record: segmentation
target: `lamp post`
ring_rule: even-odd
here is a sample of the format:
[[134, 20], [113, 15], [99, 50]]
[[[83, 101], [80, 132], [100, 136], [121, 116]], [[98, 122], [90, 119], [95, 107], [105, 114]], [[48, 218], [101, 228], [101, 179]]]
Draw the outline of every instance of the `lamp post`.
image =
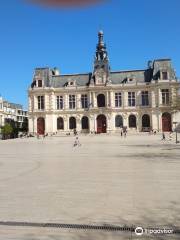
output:
[[176, 128], [177, 122], [173, 122], [174, 125], [175, 123], [175, 127], [176, 137], [176, 144], [179, 143], [177, 137], [177, 132]]

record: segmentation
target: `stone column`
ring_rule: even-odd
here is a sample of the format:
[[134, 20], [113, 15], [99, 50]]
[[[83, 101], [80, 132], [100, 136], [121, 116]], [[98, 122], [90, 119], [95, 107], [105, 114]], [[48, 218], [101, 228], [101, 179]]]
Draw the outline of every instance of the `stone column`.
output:
[[48, 111], [50, 110], [50, 103], [51, 99], [50, 95], [46, 94], [45, 93], [44, 98], [45, 110]]
[[126, 91], [124, 91], [124, 108], [128, 107], [128, 92]]
[[34, 110], [38, 110], [38, 97], [36, 96], [33, 97], [34, 106]]
[[136, 103], [136, 107], [137, 105], [138, 107], [142, 105], [141, 96], [141, 91], [136, 91], [135, 93], [136, 101], [135, 99]]
[[105, 103], [105, 107], [109, 107], [109, 95], [108, 90], [105, 94], [105, 101], [106, 99]]
[[55, 100], [56, 96], [55, 97], [54, 92], [52, 92], [50, 96], [50, 110], [55, 110], [56, 109], [55, 106], [56, 98]]
[[76, 120], [76, 128], [77, 132], [81, 132], [81, 115], [77, 115]]
[[115, 95], [113, 91], [110, 92], [110, 97], [111, 107], [114, 108], [115, 107], [115, 103], [114, 96]]
[[67, 130], [67, 116], [65, 115], [63, 116], [64, 126], [64, 132], [67, 132], [68, 128]]
[[157, 89], [158, 92], [157, 97], [157, 106], [162, 105], [162, 96], [161, 89]]
[[70, 95], [66, 94], [64, 96], [64, 108], [66, 111], [69, 107], [68, 100], [69, 100], [69, 96]]
[[76, 97], [77, 110], [78, 109], [82, 108], [81, 107], [81, 94], [77, 94]]
[[28, 106], [29, 112], [32, 112], [33, 111], [32, 106], [32, 97], [30, 95], [28, 98]]
[[95, 108], [97, 108], [97, 99], [96, 94], [97, 93], [93, 92], [93, 103]]
[[151, 95], [149, 95], [149, 100], [150, 106], [154, 107], [152, 108], [156, 107], [156, 99], [155, 92], [153, 89], [151, 92]]
[[91, 92], [89, 92], [88, 97], [88, 107], [91, 108], [92, 108], [92, 99]]

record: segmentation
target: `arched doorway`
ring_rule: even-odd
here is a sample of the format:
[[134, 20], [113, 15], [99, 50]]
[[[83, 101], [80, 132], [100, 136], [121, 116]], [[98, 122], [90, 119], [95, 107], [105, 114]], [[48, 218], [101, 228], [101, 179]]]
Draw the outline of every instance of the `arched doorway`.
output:
[[136, 120], [136, 116], [134, 115], [130, 115], [129, 118], [129, 128], [136, 128], [137, 127]]
[[105, 95], [103, 94], [99, 94], [97, 97], [97, 103], [98, 107], [105, 107]]
[[45, 133], [45, 122], [44, 118], [40, 117], [37, 119], [37, 134], [40, 135], [44, 135]]
[[167, 112], [166, 112], [162, 114], [162, 131], [164, 132], [168, 132], [172, 131], [171, 115], [171, 114]]
[[142, 117], [142, 131], [149, 131], [150, 129], [150, 116], [148, 114], [144, 114]]
[[64, 130], [64, 121], [62, 117], [58, 117], [60, 118], [57, 118], [57, 130]]
[[89, 120], [87, 116], [83, 116], [85, 117], [82, 117], [81, 122], [82, 130], [89, 130]]
[[106, 133], [107, 127], [106, 116], [102, 115], [99, 115], [97, 118], [97, 133]]
[[123, 119], [121, 115], [117, 115], [115, 118], [115, 127], [118, 128], [118, 127], [121, 128], [123, 127]]
[[70, 117], [69, 120], [69, 129], [72, 129], [70, 130], [75, 129], [76, 129], [76, 121], [75, 117]]

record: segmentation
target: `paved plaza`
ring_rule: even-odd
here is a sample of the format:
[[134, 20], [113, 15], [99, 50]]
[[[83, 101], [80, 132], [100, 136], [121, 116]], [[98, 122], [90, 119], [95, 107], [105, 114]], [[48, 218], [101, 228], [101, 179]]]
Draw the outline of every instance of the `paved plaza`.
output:
[[[162, 227], [180, 227], [180, 144], [175, 144], [175, 135], [172, 140], [161, 141], [161, 135], [150, 135], [146, 133], [128, 135], [126, 139], [118, 135], [98, 135], [78, 136], [82, 145], [78, 147], [73, 147], [75, 136], [49, 137], [42, 139], [31, 138], [0, 141], [0, 221], [28, 222], [37, 223], [56, 223], [102, 225], [106, 224], [124, 226]], [[47, 229], [29, 228], [16, 227], [0, 226], [0, 239], [75, 239], [130, 239], [129, 235], [125, 233], [121, 238], [122, 233], [111, 233], [68, 230]], [[180, 239], [174, 235], [168, 238], [163, 237], [157, 239]], [[146, 239], [141, 237], [133, 236], [133, 239]]]

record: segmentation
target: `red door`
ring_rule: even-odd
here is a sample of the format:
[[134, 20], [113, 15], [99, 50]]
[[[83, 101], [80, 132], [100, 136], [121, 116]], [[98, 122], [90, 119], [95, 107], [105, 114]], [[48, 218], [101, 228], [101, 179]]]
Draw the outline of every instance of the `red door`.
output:
[[167, 113], [163, 113], [162, 116], [162, 131], [164, 132], [168, 132], [172, 131], [171, 116], [171, 114]]
[[38, 118], [37, 121], [37, 133], [40, 135], [44, 135], [45, 133], [45, 122], [44, 118]]
[[106, 133], [107, 125], [106, 121], [106, 117], [103, 115], [99, 115], [97, 118], [97, 133]]

